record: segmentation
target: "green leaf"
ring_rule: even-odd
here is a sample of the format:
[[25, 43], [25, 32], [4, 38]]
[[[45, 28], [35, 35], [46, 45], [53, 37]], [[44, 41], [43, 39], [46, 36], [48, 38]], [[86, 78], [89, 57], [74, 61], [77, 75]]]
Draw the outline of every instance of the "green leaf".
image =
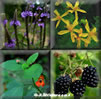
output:
[[22, 70], [21, 64], [16, 63], [16, 60], [9, 60], [7, 61], [3, 63], [2, 62], [2, 67], [7, 70], [12, 71], [17, 71]]
[[26, 79], [30, 79], [34, 78], [35, 83], [36, 82], [40, 76], [43, 70], [42, 66], [39, 64], [36, 64], [32, 65], [28, 70], [27, 68], [24, 72], [24, 78]]
[[11, 89], [15, 87], [23, 87], [23, 84], [22, 83], [15, 80], [11, 81], [7, 84], [7, 89]]
[[25, 69], [29, 66], [27, 63], [23, 63], [25, 64], [22, 64], [22, 68]]
[[35, 63], [35, 61], [38, 57], [38, 53], [36, 53], [34, 54], [27, 59], [27, 64], [29, 64], [29, 65], [33, 63], [34, 61]]
[[26, 96], [33, 96], [35, 92], [36, 93], [39, 91], [35, 88], [31, 88], [33, 89], [29, 90]]
[[9, 90], [8, 89], [5, 93], [4, 92], [2, 96], [6, 96], [7, 97], [8, 96], [13, 97], [11, 96], [17, 97], [15, 96], [19, 97], [17, 96], [23, 96], [23, 87], [15, 87], [13, 88]]

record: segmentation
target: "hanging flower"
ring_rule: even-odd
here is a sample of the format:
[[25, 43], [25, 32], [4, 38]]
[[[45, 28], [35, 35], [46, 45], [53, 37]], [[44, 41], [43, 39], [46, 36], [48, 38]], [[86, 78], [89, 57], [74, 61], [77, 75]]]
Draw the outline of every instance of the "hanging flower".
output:
[[39, 5], [36, 10], [42, 10], [42, 9]]
[[71, 10], [69, 10], [65, 13], [70, 12], [72, 13], [75, 12], [75, 17], [78, 21], [78, 13], [76, 12], [86, 13], [86, 11], [79, 8], [79, 1], [76, 1], [75, 5], [74, 6], [69, 2], [67, 0], [66, 5], [67, 3], [67, 8], [71, 8]]
[[52, 21], [57, 21], [56, 28], [59, 26], [61, 19], [63, 22], [66, 21], [62, 18], [66, 15], [65, 14], [61, 15], [60, 14], [56, 9], [54, 12], [56, 14], [56, 18], [53, 18]]
[[28, 16], [33, 16], [33, 12], [31, 11], [23, 11], [21, 14], [22, 18], [26, 18]]
[[75, 20], [72, 25], [69, 20], [65, 20], [67, 30], [63, 30], [59, 32], [58, 31], [58, 35], [63, 35], [67, 33], [71, 33], [71, 38], [72, 42], [75, 42], [75, 38], [78, 36], [73, 32], [75, 32], [75, 28], [78, 24], [78, 22], [75, 18]]
[[13, 20], [10, 22], [10, 26], [14, 25], [19, 26], [21, 26], [21, 24], [19, 20], [15, 20], [17, 21]]
[[35, 84], [36, 84], [36, 86], [40, 87], [40, 86], [44, 87], [45, 83], [44, 81], [44, 77], [45, 76], [41, 75], [38, 80]]

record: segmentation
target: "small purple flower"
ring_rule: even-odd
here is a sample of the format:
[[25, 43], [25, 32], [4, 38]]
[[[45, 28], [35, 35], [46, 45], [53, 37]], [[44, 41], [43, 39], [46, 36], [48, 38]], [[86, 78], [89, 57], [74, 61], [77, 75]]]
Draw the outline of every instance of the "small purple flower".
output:
[[10, 23], [10, 26], [14, 25], [19, 26], [21, 26], [21, 24], [19, 20], [14, 21], [13, 19]]
[[44, 28], [44, 23], [38, 23], [38, 27], [39, 26], [43, 28]]
[[38, 20], [39, 22], [43, 20], [41, 19]]
[[34, 13], [34, 16], [38, 16], [38, 13]]
[[3, 25], [6, 25], [8, 21], [6, 18], [4, 21], [3, 19]]
[[27, 36], [27, 33], [24, 33], [24, 36]]
[[50, 18], [50, 17], [49, 13], [41, 13], [40, 17], [45, 17]]
[[33, 4], [31, 4], [30, 7], [33, 8], [36, 6]]
[[42, 10], [42, 9], [39, 5], [36, 10]]
[[22, 17], [25, 18], [28, 16], [33, 16], [33, 15], [32, 11], [23, 11], [21, 14]]
[[7, 48], [15, 48], [16, 44], [15, 43], [15, 39], [12, 39], [10, 43], [7, 43], [6, 41], [5, 46]]
[[17, 26], [21, 26], [21, 25], [20, 21], [16, 20], [18, 21], [15, 21], [15, 25]]

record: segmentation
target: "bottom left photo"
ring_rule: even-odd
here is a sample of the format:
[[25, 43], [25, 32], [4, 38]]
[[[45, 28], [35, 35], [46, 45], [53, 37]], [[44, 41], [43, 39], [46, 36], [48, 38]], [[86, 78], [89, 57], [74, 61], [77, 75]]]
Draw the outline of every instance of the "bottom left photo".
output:
[[3, 57], [1, 62], [0, 60], [0, 70], [3, 72], [0, 72], [0, 77], [2, 74], [2, 82], [1, 80], [2, 87], [2, 91], [0, 91], [0, 96], [5, 97], [12, 97], [9, 99], [16, 97], [30, 96], [34, 96], [34, 94], [37, 94], [50, 93], [50, 74], [49, 76], [50, 65], [49, 61], [50, 55], [49, 51], [9, 51], [5, 50], [7, 51], [1, 51], [0, 54], [1, 57]]

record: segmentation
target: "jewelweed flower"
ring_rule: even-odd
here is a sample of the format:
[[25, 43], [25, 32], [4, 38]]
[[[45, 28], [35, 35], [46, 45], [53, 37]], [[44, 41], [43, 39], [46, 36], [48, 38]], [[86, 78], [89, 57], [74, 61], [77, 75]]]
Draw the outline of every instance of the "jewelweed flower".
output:
[[38, 27], [39, 26], [43, 28], [44, 28], [44, 23], [38, 23]]
[[89, 41], [92, 39], [96, 42], [98, 42], [97, 34], [96, 27], [95, 27], [91, 30], [90, 31], [90, 27], [86, 18], [86, 22], [85, 29], [86, 29], [88, 33], [88, 37]]
[[21, 24], [19, 20], [15, 20], [17, 21], [13, 20], [10, 22], [10, 26], [14, 25], [19, 26], [21, 26]]
[[42, 9], [39, 5], [36, 10], [42, 10]]
[[28, 16], [33, 16], [33, 12], [31, 11], [23, 11], [21, 14], [22, 17], [25, 18]]
[[4, 21], [3, 19], [3, 25], [6, 25], [8, 21], [6, 18]]
[[82, 28], [78, 29], [74, 29], [75, 32], [79, 34], [76, 36], [77, 44], [77, 48], [80, 48], [81, 46], [81, 41], [87, 42], [85, 41], [87, 40], [83, 38], [88, 36], [88, 33], [83, 33], [83, 32]]
[[35, 84], [36, 84], [36, 86], [40, 87], [40, 86], [44, 87], [45, 83], [44, 81], [44, 77], [45, 76], [41, 75], [38, 80]]
[[64, 23], [65, 20], [62, 18], [66, 15], [65, 14], [61, 15], [60, 14], [57, 10], [54, 10], [55, 15], [56, 13], [56, 18], [53, 18], [52, 21], [57, 21], [56, 28], [59, 26], [61, 19]]
[[67, 30], [63, 30], [59, 32], [58, 31], [58, 35], [63, 35], [67, 33], [71, 33], [71, 38], [72, 42], [75, 42], [75, 38], [78, 36], [73, 32], [75, 32], [75, 28], [78, 24], [78, 21], [75, 19], [72, 25], [69, 20], [65, 20], [65, 22]]
[[59, 6], [62, 2], [63, 4], [63, 0], [57, 0], [55, 4], [55, 6]]
[[[78, 13], [77, 12], [87, 13], [86, 12], [86, 11], [79, 8], [79, 1], [76, 1], [75, 5], [74, 6], [69, 2], [67, 0], [66, 5], [67, 3], [67, 8], [71, 8], [72, 9], [67, 11], [72, 13], [75, 12], [75, 17], [78, 21]], [[66, 13], [67, 13], [67, 12], [66, 11]]]
[[12, 39], [10, 43], [6, 42], [5, 45], [6, 48], [15, 48], [16, 44], [15, 43], [15, 39]]

